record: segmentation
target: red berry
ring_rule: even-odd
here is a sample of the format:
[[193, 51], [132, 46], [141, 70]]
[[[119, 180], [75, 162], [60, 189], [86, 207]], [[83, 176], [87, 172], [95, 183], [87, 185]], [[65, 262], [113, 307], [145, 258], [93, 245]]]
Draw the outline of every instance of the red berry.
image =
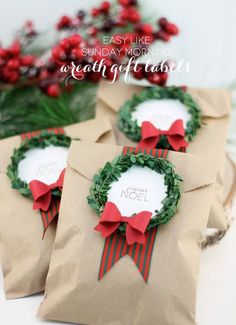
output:
[[126, 7], [130, 6], [130, 0], [119, 0], [119, 4], [122, 6]]
[[171, 35], [177, 35], [179, 33], [179, 29], [178, 28], [175, 24], [171, 23], [167, 23], [164, 28], [165, 31]]
[[19, 59], [12, 58], [14, 59], [10, 59], [7, 63], [6, 65], [8, 69], [13, 70], [18, 70], [20, 66], [20, 62]]
[[18, 71], [13, 71], [9, 79], [10, 84], [11, 83], [14, 83], [18, 81], [20, 79], [20, 75], [19, 75]]
[[19, 42], [14, 42], [8, 49], [8, 50], [12, 56], [18, 56], [20, 54], [21, 48]]
[[111, 4], [109, 3], [111, 2], [105, 1], [103, 2], [102, 3], [100, 7], [100, 9], [104, 14], [108, 14]]
[[127, 55], [127, 54], [130, 50], [131, 48], [129, 44], [125, 44], [121, 45], [119, 49], [120, 49], [119, 54], [123, 56], [123, 55]]
[[31, 55], [26, 55], [22, 57], [21, 57], [20, 61], [22, 66], [26, 66], [28, 67], [33, 65], [35, 61], [35, 56]]
[[75, 35], [71, 35], [69, 38], [69, 44], [72, 46], [70, 47], [75, 47], [79, 45], [82, 39], [82, 37], [78, 34], [73, 34]]
[[164, 31], [165, 30], [161, 30], [156, 32], [155, 33], [154, 31], [153, 36], [155, 39], [159, 39], [165, 42], [168, 42], [170, 39], [170, 34]]
[[0, 48], [0, 58], [5, 59], [8, 55], [8, 50], [6, 49]]
[[140, 64], [136, 66], [138, 67], [137, 68], [136, 71], [133, 71], [132, 74], [135, 79], [140, 80], [144, 78], [144, 71], [145, 73], [144, 68], [144, 66]]
[[187, 86], [185, 85], [181, 86], [180, 85], [180, 89], [184, 92], [188, 91], [187, 90]]
[[82, 69], [83, 70], [76, 72], [75, 70], [74, 75], [77, 80], [83, 80], [85, 78], [86, 74], [86, 72]]
[[62, 49], [66, 51], [70, 49], [70, 43], [68, 39], [66, 38], [65, 38], [61, 40], [59, 44], [59, 45]]
[[101, 12], [100, 9], [96, 8], [92, 8], [91, 13], [91, 15], [94, 17], [98, 17], [96, 16], [100, 15]]
[[159, 73], [160, 79], [161, 79], [159, 85], [164, 86], [165, 86], [168, 79], [168, 73], [164, 72], [160, 72], [162, 73]]
[[142, 33], [145, 35], [149, 35], [153, 33], [153, 27], [149, 24], [143, 24], [141, 28], [142, 29]]
[[55, 46], [52, 50], [52, 55], [56, 60], [65, 61], [66, 59], [66, 54], [64, 50], [59, 46]]
[[119, 16], [122, 21], [127, 20], [128, 22], [129, 16], [129, 12], [127, 10], [123, 10], [122, 12], [121, 10], [120, 16]]
[[139, 22], [141, 19], [141, 17], [139, 13], [131, 13], [129, 17], [129, 20], [133, 23]]
[[158, 21], [158, 25], [163, 29], [166, 25], [168, 22], [168, 20], [164, 17], [160, 18]]
[[91, 36], [96, 36], [98, 32], [98, 29], [95, 27], [93, 26], [88, 29], [88, 34]]
[[157, 85], [159, 85], [161, 81], [160, 75], [157, 73], [153, 72], [153, 73], [148, 75], [147, 80], [151, 83]]
[[122, 20], [121, 15], [119, 18], [121, 19], [116, 21], [116, 26], [119, 27], [126, 27], [124, 26], [128, 25], [128, 21], [126, 19]]
[[3, 78], [6, 82], [10, 83], [14, 83], [18, 81], [20, 77], [19, 72], [20, 71], [10, 70], [6, 67], [4, 67], [2, 71]]
[[98, 72], [91, 72], [87, 75], [87, 79], [93, 82], [99, 82], [97, 81], [101, 80], [102, 77], [100, 73]]
[[51, 84], [47, 89], [47, 93], [50, 97], [54, 97], [55, 98], [59, 97], [61, 93], [61, 89], [59, 85], [57, 84]]
[[113, 61], [109, 58], [103, 58], [105, 59], [104, 63], [107, 67], [111, 67], [113, 63]]
[[70, 27], [72, 23], [72, 19], [68, 16], [64, 15], [65, 16], [62, 16], [57, 25], [58, 29], [66, 28]]
[[82, 58], [83, 56], [83, 49], [79, 48], [76, 48], [72, 49], [70, 56], [71, 59], [73, 60], [77, 60]]
[[141, 20], [141, 16], [139, 12], [136, 8], [132, 7], [131, 6], [128, 10], [129, 21], [133, 23], [136, 23], [140, 21]]
[[111, 71], [109, 67], [106, 72], [106, 76], [107, 80], [112, 81], [113, 81], [115, 77], [115, 81], [119, 78], [119, 74], [118, 71], [116, 75], [115, 71]]

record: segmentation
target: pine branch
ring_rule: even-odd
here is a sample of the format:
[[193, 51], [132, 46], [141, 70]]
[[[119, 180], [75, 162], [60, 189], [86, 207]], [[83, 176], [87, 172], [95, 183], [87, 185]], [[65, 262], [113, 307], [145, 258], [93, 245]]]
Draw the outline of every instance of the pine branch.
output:
[[2, 138], [30, 131], [52, 127], [63, 126], [92, 118], [94, 114], [95, 101], [96, 97], [97, 85], [89, 82], [76, 82], [72, 92], [64, 93], [58, 99], [54, 99], [42, 94], [38, 88], [33, 86], [29, 87], [12, 89], [0, 92], [0, 138]]

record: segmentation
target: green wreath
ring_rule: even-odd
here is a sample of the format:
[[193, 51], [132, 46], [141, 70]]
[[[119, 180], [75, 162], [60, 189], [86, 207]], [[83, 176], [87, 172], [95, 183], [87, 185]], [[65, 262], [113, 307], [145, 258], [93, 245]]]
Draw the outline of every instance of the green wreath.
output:
[[[134, 154], [130, 153], [124, 156], [122, 155], [117, 156], [112, 162], [107, 162], [103, 169], [100, 170], [99, 173], [94, 176], [93, 180], [93, 184], [90, 190], [90, 195], [87, 197], [89, 205], [94, 209], [99, 216], [103, 211], [108, 198], [107, 194], [113, 182], [118, 180], [122, 173], [126, 172], [130, 167], [135, 166], [148, 167], [157, 172], [164, 175], [164, 181], [167, 188], [166, 197], [162, 202], [163, 206], [160, 211], [155, 210], [155, 214], [150, 221], [147, 230], [151, 230], [161, 224], [165, 224], [175, 215], [181, 195], [179, 182], [181, 179], [174, 171], [172, 163], [167, 160], [159, 158], [159, 159], [153, 157], [153, 156], [142, 153]], [[118, 230], [125, 235], [126, 224], [122, 222]]]
[[[183, 91], [181, 88], [172, 86], [173, 87], [156, 87], [148, 88], [143, 91], [139, 94], [133, 96], [131, 100], [126, 101], [120, 109], [118, 113], [118, 120], [117, 124], [119, 129], [129, 138], [138, 143], [141, 139], [141, 129], [138, 125], [136, 120], [132, 120], [132, 114], [136, 109], [137, 105], [150, 99], [177, 99], [186, 106], [188, 112], [192, 118], [187, 122], [185, 130], [185, 139], [189, 142], [193, 140], [197, 133], [197, 131], [201, 126], [201, 111], [197, 104], [193, 99], [189, 93]], [[158, 148], [170, 149], [170, 146], [167, 140], [165, 135], [162, 135], [159, 143], [158, 144]]]
[[[19, 148], [15, 149], [11, 158], [11, 162], [7, 168], [7, 174], [11, 182], [12, 188], [18, 190], [20, 194], [26, 197], [32, 197], [31, 191], [27, 183], [20, 179], [18, 175], [18, 166], [21, 160], [25, 158], [25, 153], [31, 149], [38, 148], [44, 148], [51, 145], [65, 147], [69, 147], [71, 142], [71, 138], [62, 134], [57, 135], [48, 131], [43, 131], [42, 133], [30, 139], [27, 139], [22, 142]], [[52, 191], [52, 195], [56, 197], [60, 197], [62, 192], [56, 189]]]

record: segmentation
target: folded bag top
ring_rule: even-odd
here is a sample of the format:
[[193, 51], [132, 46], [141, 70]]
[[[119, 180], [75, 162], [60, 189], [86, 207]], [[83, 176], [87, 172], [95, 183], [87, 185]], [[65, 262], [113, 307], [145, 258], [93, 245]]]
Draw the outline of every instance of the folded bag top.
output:
[[[215, 167], [213, 162], [194, 155], [172, 152], [168, 152], [167, 160], [173, 164], [174, 172], [179, 175], [182, 180], [181, 185], [181, 194], [178, 210], [168, 223], [158, 226], [156, 238], [153, 248], [149, 276], [146, 282], [134, 263], [135, 256], [130, 249], [104, 274], [100, 278], [101, 262], [104, 258], [106, 241], [99, 232], [94, 230], [100, 220], [94, 209], [88, 205], [87, 200], [91, 186], [97, 177], [98, 171], [122, 153], [122, 147], [73, 141], [70, 150], [61, 207], [56, 239], [46, 286], [46, 292], [44, 300], [39, 309], [39, 316], [48, 319], [92, 325], [108, 325], [112, 324], [127, 325], [152, 324], [173, 325], [195, 325], [195, 311], [196, 295], [200, 258], [200, 243], [203, 230], [206, 226], [213, 192], [213, 186], [215, 179]], [[114, 249], [116, 244], [113, 240], [109, 249]], [[108, 265], [110, 259], [108, 253]]]
[[[63, 127], [64, 133], [72, 138], [75, 138], [88, 141], [95, 142], [101, 141], [107, 143], [114, 143], [114, 139], [111, 128], [111, 124], [107, 118], [99, 118], [97, 119], [92, 119], [85, 122], [78, 123]], [[19, 135], [4, 139], [0, 141], [0, 148], [2, 148], [1, 152], [0, 167], [0, 173], [5, 173], [8, 165], [9, 165], [9, 159], [12, 155], [14, 149], [19, 147], [22, 142], [22, 138], [20, 134]], [[32, 137], [33, 135], [38, 133], [38, 131], [34, 131], [25, 133], [25, 139], [27, 136]]]
[[[230, 92], [224, 89], [214, 88], [207, 88], [209, 89], [187, 87], [187, 92], [196, 100], [198, 104], [201, 109], [201, 113], [203, 117], [219, 118], [229, 115], [231, 110], [231, 97]], [[126, 100], [130, 100], [134, 94], [140, 94], [145, 88], [141, 86], [132, 85], [128, 85], [124, 83], [118, 82], [112, 85], [107, 82], [103, 81], [100, 84], [97, 97], [101, 100], [113, 110], [117, 113], [120, 109]], [[116, 95], [114, 98], [114, 93]]]
[[[181, 178], [183, 179], [182, 190], [184, 192], [195, 190], [206, 185], [215, 184], [215, 162], [208, 160], [207, 166], [204, 159], [200, 156], [189, 154], [185, 158], [184, 154], [176, 152], [169, 151], [168, 156], [171, 162], [174, 164], [176, 173], [179, 174], [179, 170], [181, 170]], [[101, 147], [98, 145], [95, 146], [89, 145], [84, 141], [79, 144], [75, 141], [72, 141], [70, 153], [68, 160], [68, 166], [73, 169], [79, 174], [89, 180], [92, 181], [94, 174], [94, 170], [97, 171], [109, 160], [106, 155], [101, 155]], [[107, 146], [111, 159], [116, 155], [121, 154], [121, 146], [116, 147], [112, 145], [111, 146]], [[77, 156], [75, 148], [79, 145], [80, 149], [80, 154]], [[183, 172], [187, 174], [189, 178], [185, 179]], [[89, 161], [93, 161], [92, 166], [87, 162]], [[191, 164], [188, 164], [188, 160], [190, 160]], [[86, 154], [86, 160], [84, 157]], [[184, 165], [184, 171], [182, 170]]]
[[[63, 175], [53, 184], [38, 184], [41, 186], [31, 188], [31, 194], [28, 183], [22, 182], [21, 177], [17, 182], [15, 175], [19, 177], [19, 171], [15, 170], [19, 165], [14, 163], [19, 160], [16, 156], [19, 152], [19, 148], [27, 149], [27, 143], [40, 143], [44, 133], [44, 147], [50, 144], [50, 134], [58, 133], [61, 129], [64, 135], [53, 137], [55, 140], [61, 139], [67, 148], [69, 139], [76, 139], [109, 143], [114, 143], [114, 139], [110, 124], [108, 120], [104, 118], [91, 120], [62, 128], [46, 131], [37, 131], [31, 132], [5, 139], [0, 141], [1, 160], [0, 161], [0, 193], [1, 197], [0, 240], [1, 262], [3, 271], [5, 292], [7, 299], [17, 298], [33, 294], [44, 290], [46, 278], [51, 256], [51, 252], [55, 236], [56, 224], [53, 220], [54, 216], [58, 213], [60, 203], [58, 202], [50, 208], [50, 213], [45, 213], [42, 206], [35, 210], [38, 203], [42, 203], [40, 198], [37, 194], [43, 194], [46, 201], [42, 202], [48, 205], [54, 197], [55, 194], [60, 199]], [[10, 163], [14, 153], [16, 160], [12, 161], [11, 165], [14, 169], [13, 178], [9, 179], [7, 175], [7, 167]], [[40, 164], [48, 164], [49, 161], [42, 160], [47, 157], [41, 152], [39, 156], [41, 160]], [[63, 155], [60, 159], [66, 162], [66, 157]], [[53, 156], [50, 158], [54, 162], [57, 158]], [[32, 167], [28, 166], [26, 176]], [[45, 236], [42, 241], [42, 236], [45, 231]], [[26, 198], [21, 194], [28, 194]], [[31, 196], [34, 193], [34, 201]], [[59, 147], [60, 142], [56, 143]], [[29, 139], [29, 141], [22, 140]]]

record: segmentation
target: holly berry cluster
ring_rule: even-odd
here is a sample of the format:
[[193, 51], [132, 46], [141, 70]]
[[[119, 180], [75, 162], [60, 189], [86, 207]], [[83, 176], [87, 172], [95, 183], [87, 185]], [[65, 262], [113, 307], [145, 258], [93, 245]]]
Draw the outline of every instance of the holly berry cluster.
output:
[[83, 10], [78, 11], [75, 17], [72, 17], [65, 15], [60, 18], [56, 26], [58, 30], [62, 30], [75, 29], [83, 27], [86, 27], [88, 35], [95, 36], [101, 32], [109, 32], [118, 27], [126, 27], [130, 23], [134, 24], [140, 22], [142, 18], [140, 13], [138, 9], [138, 5], [137, 0], [119, 0], [118, 3], [120, 6], [117, 12], [115, 12], [117, 8], [112, 8], [111, 2], [107, 1], [102, 2], [99, 7], [94, 7], [87, 13]]
[[83, 27], [88, 35], [94, 37], [101, 33], [106, 33], [110, 32], [116, 28], [128, 27], [140, 35], [149, 35], [155, 40], [161, 40], [167, 42], [170, 40], [171, 36], [176, 36], [179, 32], [178, 27], [174, 24], [170, 22], [164, 17], [158, 20], [157, 25], [160, 27], [156, 31], [149, 23], [143, 23], [141, 13], [139, 12], [137, 0], [117, 0], [120, 6], [116, 12], [112, 9], [112, 4], [108, 1], [102, 2], [100, 6], [91, 9], [90, 13], [87, 13], [83, 10], [79, 10], [75, 17], [65, 16], [67, 15], [62, 16], [56, 25], [58, 30], [77, 29]]
[[151, 84], [162, 86], [165, 86], [166, 83], [168, 78], [168, 71], [167, 73], [168, 69], [169, 71], [168, 62], [165, 62], [165, 68], [166, 69], [162, 70], [161, 63], [159, 65], [156, 70], [158, 70], [156, 72], [152, 72], [152, 65], [149, 66], [149, 70], [147, 72], [144, 64], [138, 64], [136, 70], [132, 71], [132, 75], [135, 79], [140, 80], [144, 79], [148, 80]]
[[[63, 15], [55, 25], [58, 32], [59, 41], [49, 52], [39, 57], [30, 54], [24, 55], [24, 43], [22, 39], [15, 42], [8, 48], [0, 48], [0, 89], [2, 84], [15, 84], [27, 82], [36, 84], [42, 91], [52, 97], [58, 97], [64, 89], [70, 90], [73, 85], [71, 84], [67, 87], [63, 86], [65, 79], [65, 74], [60, 71], [62, 65], [69, 65], [73, 62], [75, 65], [92, 66], [95, 61], [103, 61], [106, 67], [105, 78], [113, 81], [115, 72], [111, 69], [113, 64], [124, 64], [129, 61], [130, 56], [139, 56], [142, 51], [138, 54], [131, 54], [130, 50], [137, 48], [146, 48], [155, 41], [158, 40], [168, 42], [172, 36], [177, 35], [179, 31], [177, 26], [166, 19], [162, 18], [157, 21], [157, 29], [148, 23], [144, 23], [139, 9], [137, 0], [117, 0], [118, 6], [108, 1], [104, 1], [97, 7], [92, 8], [88, 13], [80, 9], [74, 17]], [[146, 71], [144, 65], [139, 64], [137, 69], [131, 70], [132, 76], [136, 79], [146, 79], [151, 83], [157, 85], [165, 85], [168, 78], [168, 71]], [[103, 77], [101, 72], [88, 71], [84, 73], [80, 71], [78, 79], [97, 82]], [[33, 22], [28, 22], [25, 26], [25, 37], [32, 38], [38, 34], [34, 31]], [[114, 40], [121, 39], [121, 42], [114, 41], [111, 45], [102, 43], [103, 35], [107, 35]], [[135, 44], [134, 39], [149, 36], [149, 44]], [[115, 55], [103, 54], [103, 49], [107, 49], [108, 53], [119, 48], [119, 53]], [[88, 55], [83, 52], [84, 48], [94, 51], [94, 55]], [[118, 72], [116, 78], [120, 77]]]
[[0, 47], [0, 82], [7, 83], [15, 83], [19, 81], [21, 77], [30, 79], [38, 75], [38, 69], [37, 72], [35, 66], [36, 58], [34, 55], [24, 55], [19, 42], [15, 42], [7, 48]]
[[160, 28], [159, 30], [153, 33], [154, 38], [157, 40], [161, 40], [165, 42], [168, 42], [172, 36], [178, 35], [179, 31], [178, 27], [174, 24], [170, 22], [165, 18], [163, 17], [158, 20], [157, 24]]

